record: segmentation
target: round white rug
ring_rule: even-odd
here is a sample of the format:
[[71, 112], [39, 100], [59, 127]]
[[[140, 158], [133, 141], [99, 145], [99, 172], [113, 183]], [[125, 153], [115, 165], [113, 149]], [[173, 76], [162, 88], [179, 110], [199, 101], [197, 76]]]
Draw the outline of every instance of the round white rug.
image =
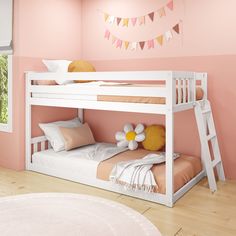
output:
[[119, 236], [159, 236], [161, 235], [154, 225], [143, 216], [135, 211], [121, 204], [101, 198], [86, 195], [72, 194], [48, 193], [46, 194], [31, 194], [0, 198], [0, 235], [3, 236], [114, 236], [112, 235]]

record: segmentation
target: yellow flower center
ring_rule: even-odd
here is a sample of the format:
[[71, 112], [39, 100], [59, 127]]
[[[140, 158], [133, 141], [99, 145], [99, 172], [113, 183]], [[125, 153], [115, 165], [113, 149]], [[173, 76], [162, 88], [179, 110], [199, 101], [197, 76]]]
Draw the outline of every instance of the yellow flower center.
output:
[[130, 132], [126, 133], [126, 139], [129, 141], [135, 140], [136, 134], [134, 131], [128, 131]]

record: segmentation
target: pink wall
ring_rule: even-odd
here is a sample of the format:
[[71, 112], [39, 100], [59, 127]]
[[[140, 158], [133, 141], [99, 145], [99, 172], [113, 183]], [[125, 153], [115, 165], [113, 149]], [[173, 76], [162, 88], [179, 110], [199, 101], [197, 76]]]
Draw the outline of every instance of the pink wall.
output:
[[[152, 22], [148, 19], [146, 26], [124, 27], [105, 23], [103, 15], [101, 12], [105, 12], [115, 16], [126, 17], [141, 16], [158, 9], [166, 4], [170, 0], [118, 0], [96, 0], [90, 1], [82, 0], [83, 31], [82, 35], [83, 41], [83, 58], [90, 60], [109, 60], [147, 58], [195, 56], [222, 55], [234, 55], [236, 51], [235, 43], [236, 39], [236, 34], [232, 24], [236, 20], [235, 11], [236, 4], [235, 0], [174, 0], [174, 12], [166, 10], [166, 17], [158, 18]], [[147, 50], [134, 52], [129, 50], [127, 51], [116, 49], [111, 43], [104, 39], [104, 33], [106, 28], [110, 30], [114, 35], [122, 39], [133, 41], [141, 41], [153, 38], [169, 29], [181, 19], [183, 22], [183, 37], [173, 36], [175, 38], [162, 47], [158, 46], [153, 50]]]
[[[235, 79], [236, 69], [235, 65], [236, 57], [236, 48], [235, 44], [236, 34], [232, 27], [232, 22], [236, 22], [236, 16], [234, 12], [236, 5], [234, 0], [225, 1], [221, 0], [175, 0], [175, 12], [167, 12], [167, 16], [152, 23], [149, 21], [145, 26], [127, 27], [119, 27], [105, 23], [100, 10], [116, 16], [126, 17], [139, 16], [157, 9], [167, 2], [166, 0], [132, 0], [128, 1], [124, 0], [102, 0], [88, 1], [84, 0], [82, 4], [83, 32], [82, 36], [83, 52], [83, 58], [92, 61], [98, 70], [182, 70], [205, 71], [209, 73], [209, 99], [211, 100], [225, 168], [227, 177], [236, 179], [235, 138], [236, 128], [235, 124], [236, 112], [233, 108], [236, 95], [234, 88], [236, 84]], [[147, 124], [164, 122], [162, 117], [146, 115], [96, 111], [86, 111], [86, 119], [91, 125], [96, 134], [96, 139], [104, 141], [114, 141], [114, 133], [121, 128], [126, 121], [136, 123], [143, 122]], [[139, 50], [135, 52], [117, 49], [103, 37], [106, 27], [118, 37], [132, 41], [149, 39], [164, 31], [174, 24], [179, 19], [183, 19], [183, 34], [181, 38], [176, 37], [170, 42], [161, 47], [157, 47], [153, 50]], [[190, 154], [200, 155], [199, 141], [193, 111], [182, 113], [175, 115], [175, 127], [176, 135], [175, 144], [176, 150]]]
[[[41, 62], [41, 58], [76, 59], [81, 57], [81, 1], [77, 0], [24, 0], [14, 0], [14, 52], [13, 65], [14, 69], [13, 88], [13, 133], [9, 134], [0, 132], [0, 165], [4, 167], [15, 169], [24, 169], [24, 137], [24, 118], [25, 105], [24, 94], [25, 90], [24, 77], [24, 71], [37, 71], [46, 69]], [[33, 114], [34, 121], [50, 121], [61, 118], [62, 119], [70, 118], [76, 115], [75, 110], [69, 110], [55, 109], [50, 110], [45, 107], [40, 109], [34, 109]]]

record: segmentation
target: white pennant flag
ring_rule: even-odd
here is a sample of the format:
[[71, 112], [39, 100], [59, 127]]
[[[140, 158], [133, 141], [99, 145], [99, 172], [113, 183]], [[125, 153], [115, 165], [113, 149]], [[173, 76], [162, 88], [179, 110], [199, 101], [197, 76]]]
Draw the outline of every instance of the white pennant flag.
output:
[[169, 31], [165, 32], [165, 37], [167, 41], [170, 41], [173, 37], [172, 33], [169, 29]]
[[138, 43], [136, 42], [132, 42], [131, 45], [130, 49], [133, 51], [136, 51], [137, 49], [137, 47]]
[[109, 16], [108, 22], [109, 24], [113, 24], [115, 20], [115, 16]]

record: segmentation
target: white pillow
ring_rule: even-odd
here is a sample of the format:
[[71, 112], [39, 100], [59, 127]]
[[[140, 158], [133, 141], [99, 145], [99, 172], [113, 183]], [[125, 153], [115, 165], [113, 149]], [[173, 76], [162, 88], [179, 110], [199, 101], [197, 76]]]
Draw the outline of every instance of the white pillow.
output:
[[46, 137], [49, 141], [51, 144], [55, 152], [57, 152], [65, 150], [65, 142], [60, 130], [59, 127], [72, 128], [74, 128], [82, 125], [79, 119], [78, 118], [74, 118], [76, 119], [65, 121], [60, 121], [49, 123], [40, 123], [39, 126], [43, 131]]
[[[47, 68], [49, 72], [57, 72], [66, 73], [68, 72], [68, 68], [70, 64], [73, 61], [65, 60], [42, 60], [42, 61]], [[72, 82], [74, 81], [70, 81], [63, 79], [59, 79], [55, 80], [57, 84], [61, 85], [63, 84], [67, 84]]]

